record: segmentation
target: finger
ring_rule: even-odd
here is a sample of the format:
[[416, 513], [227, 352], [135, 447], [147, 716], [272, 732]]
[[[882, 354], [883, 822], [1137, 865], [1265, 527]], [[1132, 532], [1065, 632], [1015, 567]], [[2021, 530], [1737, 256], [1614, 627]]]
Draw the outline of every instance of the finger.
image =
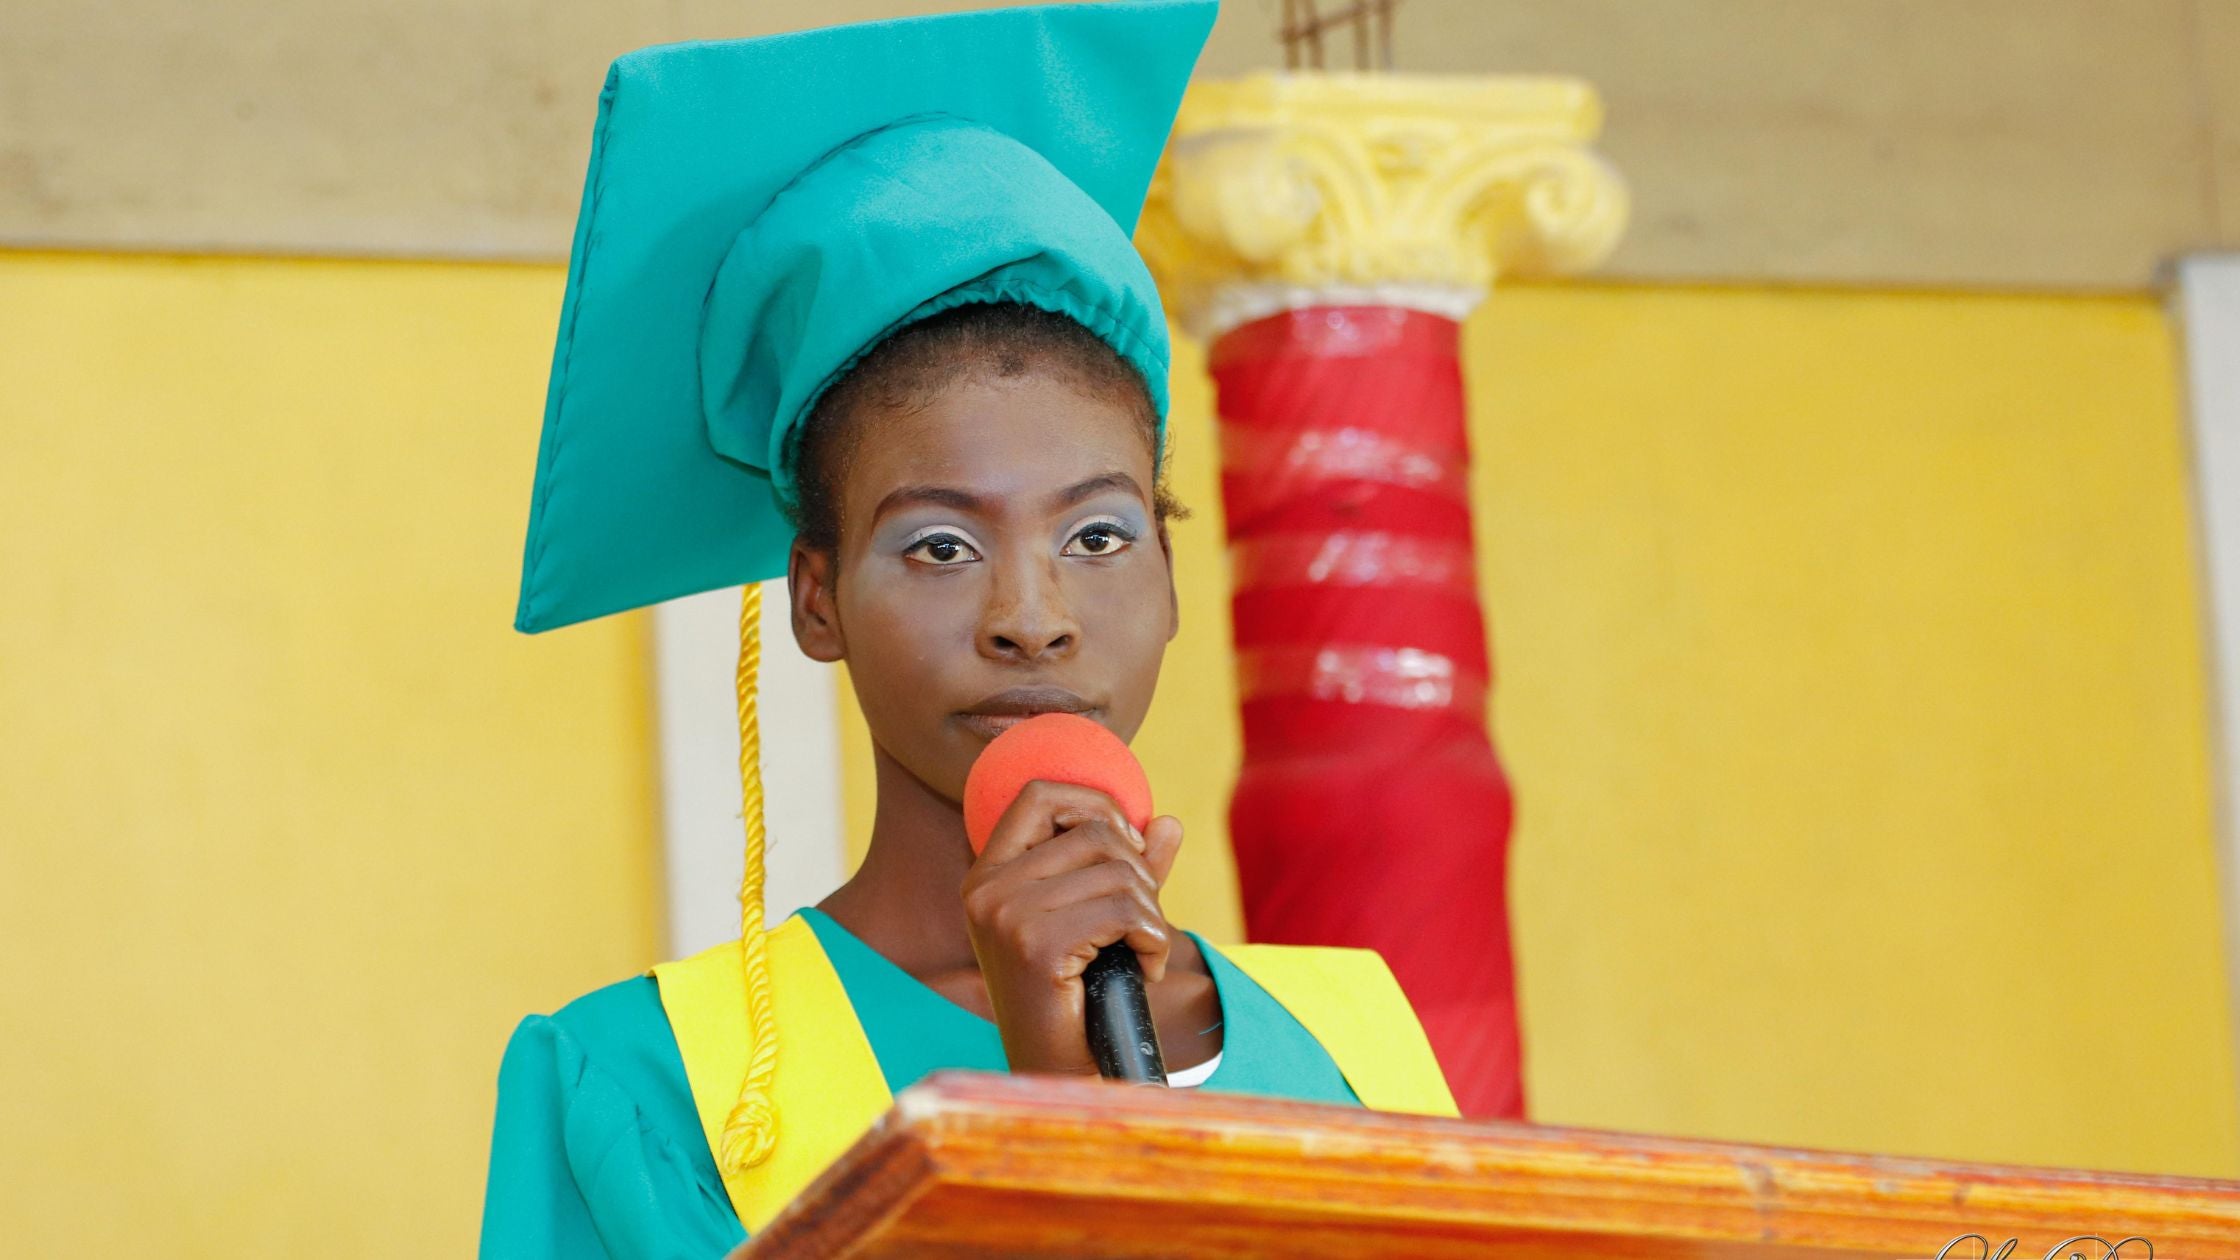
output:
[[1044, 950], [1067, 957], [1074, 965], [1065, 970], [1076, 976], [1103, 946], [1125, 942], [1136, 955], [1147, 981], [1155, 982], [1164, 976], [1171, 946], [1171, 929], [1145, 890], [1130, 888], [1087, 901], [1077, 902], [1043, 916], [1035, 934]]
[[1179, 819], [1173, 816], [1161, 816], [1152, 820], [1143, 833], [1145, 842], [1143, 857], [1158, 887], [1163, 887], [1171, 873], [1183, 839], [1183, 828]]
[[1082, 895], [1051, 897], [1051, 882], [1076, 872], [1103, 867], [1114, 868], [1155, 896], [1158, 884], [1129, 839], [1123, 837], [1107, 822], [1099, 821], [1071, 829], [1006, 863], [980, 862], [967, 872], [960, 893], [967, 921], [1008, 933], [1048, 912], [1049, 908], [1080, 899]]
[[980, 860], [993, 863], [1007, 862], [1069, 828], [1096, 817], [1111, 820], [1126, 834], [1137, 835], [1114, 800], [1105, 793], [1079, 785], [1039, 780], [1029, 783], [998, 818]]
[[[1001, 868], [997, 876], [966, 893], [967, 920], [994, 933], [990, 939], [1009, 940], [1022, 955], [1059, 966], [1061, 978], [1078, 974], [1078, 967], [1094, 956], [1098, 948], [1121, 938], [1117, 927], [1099, 939], [1085, 933], [1098, 925], [1094, 919], [1082, 921], [1082, 907], [1099, 907], [1115, 896], [1134, 894], [1143, 914], [1161, 918], [1147, 871], [1120, 860], [1108, 860], [1042, 880], [1019, 879], [1014, 867]], [[1062, 959], [1072, 959], [1073, 967], [1064, 966]]]
[[[1156, 983], [1163, 979], [1171, 949], [1172, 930], [1147, 893], [1137, 890], [1131, 894], [1120, 894], [1114, 900], [1123, 911], [1131, 916], [1131, 924], [1124, 938], [1137, 955], [1140, 967], [1147, 982]], [[1149, 904], [1148, 914], [1139, 918], [1133, 916], [1142, 912], [1146, 900]]]
[[1151, 868], [1136, 848], [1133, 837], [1116, 830], [1112, 821], [1099, 819], [1074, 826], [1003, 865], [1004, 875], [1029, 880], [1046, 880], [1071, 871], [1107, 862], [1123, 863], [1137, 870], [1148, 886], [1156, 887], [1158, 883]]
[[[1078, 905], [1099, 903], [1111, 897], [1125, 895], [1135, 898], [1144, 915], [1163, 921], [1154, 887], [1142, 867], [1117, 861], [1108, 861], [1040, 881], [1029, 895], [1034, 904], [1049, 913], [1060, 913]], [[1119, 938], [1115, 936], [1095, 942], [1099, 947]]]

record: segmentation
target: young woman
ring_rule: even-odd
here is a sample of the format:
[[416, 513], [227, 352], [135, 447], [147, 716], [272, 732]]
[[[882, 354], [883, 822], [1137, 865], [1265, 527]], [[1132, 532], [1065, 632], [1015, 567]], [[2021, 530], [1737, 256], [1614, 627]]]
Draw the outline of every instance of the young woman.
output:
[[[610, 74], [563, 315], [533, 507], [519, 624], [535, 631], [684, 592], [786, 574], [796, 643], [818, 661], [845, 661], [874, 741], [879, 807], [863, 867], [821, 904], [762, 932], [752, 585], [742, 619], [741, 716], [750, 851], [742, 939], [522, 1021], [503, 1061], [483, 1235], [485, 1256], [721, 1256], [786, 1203], [911, 1083], [943, 1067], [1091, 1076], [1081, 976], [1100, 947], [1123, 941], [1140, 957], [1172, 1084], [1451, 1115], [1453, 1106], [1407, 1003], [1373, 953], [1252, 946], [1219, 950], [1167, 921], [1158, 898], [1183, 838], [1173, 817], [1137, 831], [1103, 793], [1045, 782], [1019, 796], [975, 858], [958, 805], [972, 761], [999, 731], [1033, 713], [1077, 712], [1129, 739], [1145, 717], [1177, 616], [1161, 476], [1166, 370], [1165, 317], [1127, 236], [1213, 5], [1181, 2], [1014, 9], [633, 54]], [[731, 153], [708, 136], [752, 134], [751, 153]]]

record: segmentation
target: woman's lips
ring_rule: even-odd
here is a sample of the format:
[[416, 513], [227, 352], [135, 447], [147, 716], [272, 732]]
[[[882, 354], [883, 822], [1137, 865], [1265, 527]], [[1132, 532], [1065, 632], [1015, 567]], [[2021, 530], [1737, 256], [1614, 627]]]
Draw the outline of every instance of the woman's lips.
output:
[[1005, 731], [1032, 717], [1051, 712], [1068, 712], [1098, 720], [1098, 711], [1093, 709], [1083, 710], [1054, 708], [1039, 712], [991, 713], [962, 713], [957, 715], [958, 722], [984, 739], [991, 740]]
[[1099, 710], [1082, 696], [1062, 686], [1049, 684], [1035, 684], [1012, 687], [983, 697], [969, 709], [957, 714], [958, 720], [977, 735], [989, 740], [1032, 717], [1061, 712], [1078, 714], [1095, 720]]

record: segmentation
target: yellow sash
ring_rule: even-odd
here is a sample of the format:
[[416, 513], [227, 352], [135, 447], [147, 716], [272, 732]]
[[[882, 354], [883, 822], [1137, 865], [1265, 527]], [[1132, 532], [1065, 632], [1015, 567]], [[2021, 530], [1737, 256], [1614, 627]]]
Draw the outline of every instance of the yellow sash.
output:
[[[725, 1188], [740, 1220], [750, 1233], [757, 1232], [886, 1111], [892, 1100], [874, 1054], [835, 971], [806, 921], [795, 915], [767, 935], [779, 1045], [772, 1100], [779, 1124], [774, 1152], [765, 1163], [742, 1174], [724, 1173]], [[732, 941], [653, 969], [664, 1008], [684, 1062], [693, 1099], [711, 1152], [721, 1151], [721, 1131], [737, 1099], [749, 1044], [738, 943]]]
[[[725, 1188], [744, 1227], [756, 1233], [885, 1112], [893, 1099], [844, 987], [806, 921], [795, 915], [770, 932], [768, 941], [779, 1042], [773, 1101], [779, 1126], [776, 1148], [768, 1162], [742, 1175], [725, 1175]], [[1381, 957], [1368, 950], [1253, 945], [1226, 947], [1221, 952], [1278, 1001], [1321, 1043], [1362, 1103], [1374, 1109], [1451, 1116], [1458, 1113], [1418, 1021]], [[715, 1152], [744, 1074], [748, 1041], [738, 944], [731, 942], [653, 969], [709, 1148]]]
[[1220, 952], [1276, 999], [1321, 1044], [1364, 1106], [1377, 1110], [1452, 1117], [1460, 1114], [1418, 1018], [1382, 957], [1370, 949], [1269, 945], [1224, 946]]

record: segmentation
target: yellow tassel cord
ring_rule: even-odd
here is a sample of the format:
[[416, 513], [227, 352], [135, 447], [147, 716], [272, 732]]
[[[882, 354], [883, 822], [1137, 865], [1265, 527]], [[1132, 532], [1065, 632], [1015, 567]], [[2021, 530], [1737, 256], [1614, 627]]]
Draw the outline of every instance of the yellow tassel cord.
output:
[[771, 1094], [776, 1059], [775, 1018], [764, 921], [765, 837], [764, 802], [759, 760], [760, 744], [756, 691], [760, 654], [759, 631], [761, 584], [749, 582], [743, 589], [736, 682], [745, 845], [745, 865], [740, 889], [741, 915], [740, 949], [751, 1047], [739, 1097], [725, 1124], [718, 1159], [727, 1173], [745, 1172], [768, 1159], [776, 1144], [777, 1118]]

